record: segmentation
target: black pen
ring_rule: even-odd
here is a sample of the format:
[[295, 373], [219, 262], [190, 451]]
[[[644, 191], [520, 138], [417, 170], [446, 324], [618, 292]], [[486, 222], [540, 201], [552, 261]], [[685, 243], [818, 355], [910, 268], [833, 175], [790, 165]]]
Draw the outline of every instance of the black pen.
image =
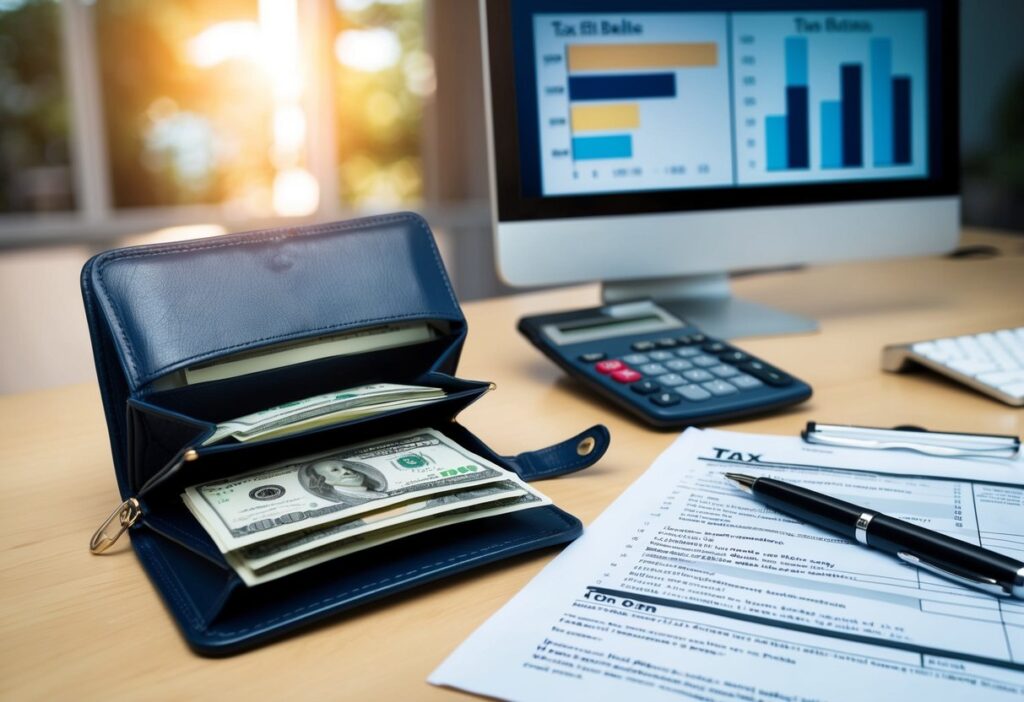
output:
[[891, 554], [907, 563], [968, 586], [999, 596], [1024, 598], [1024, 562], [865, 508], [778, 480], [735, 473], [725, 473], [726, 478], [767, 506], [802, 521], [842, 535], [853, 541]]

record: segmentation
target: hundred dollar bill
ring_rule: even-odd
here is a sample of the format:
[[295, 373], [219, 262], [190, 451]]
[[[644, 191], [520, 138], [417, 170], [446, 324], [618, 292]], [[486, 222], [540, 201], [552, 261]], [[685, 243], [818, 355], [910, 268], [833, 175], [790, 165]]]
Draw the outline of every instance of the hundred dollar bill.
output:
[[242, 442], [300, 431], [321, 425], [370, 415], [385, 411], [424, 404], [444, 397], [446, 393], [441, 388], [385, 383], [376, 383], [323, 394], [287, 403], [220, 423], [213, 434], [204, 441], [202, 445], [209, 445], [231, 437]]
[[312, 527], [339, 521], [416, 498], [511, 479], [513, 474], [463, 448], [436, 430], [420, 429], [307, 457], [186, 488], [183, 500], [223, 553]]
[[518, 497], [528, 493], [541, 495], [519, 480], [508, 480], [448, 493], [443, 493], [404, 503], [370, 513], [345, 521], [307, 529], [239, 549], [236, 553], [251, 569], [258, 570], [264, 568], [275, 562], [343, 540], [374, 531], [391, 528], [404, 523], [483, 504]]
[[434, 517], [428, 517], [387, 529], [380, 530], [353, 537], [330, 545], [284, 559], [260, 569], [252, 569], [239, 552], [225, 554], [226, 559], [248, 586], [253, 586], [268, 582], [356, 552], [379, 546], [399, 539], [446, 526], [543, 506], [552, 502], [546, 497], [534, 491], [507, 500], [461, 509]]

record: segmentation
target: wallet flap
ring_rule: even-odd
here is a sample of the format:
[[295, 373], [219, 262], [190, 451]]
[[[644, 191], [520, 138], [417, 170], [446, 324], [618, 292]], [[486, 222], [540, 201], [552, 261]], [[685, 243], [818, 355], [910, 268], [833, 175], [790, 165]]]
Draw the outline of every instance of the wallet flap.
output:
[[453, 346], [458, 342], [465, 323], [426, 222], [414, 213], [404, 213], [328, 225], [278, 229], [209, 239], [109, 251], [92, 258], [82, 275], [101, 316], [106, 324], [131, 394], [136, 394], [155, 379], [180, 369], [260, 348], [379, 325], [418, 320], [448, 321]]

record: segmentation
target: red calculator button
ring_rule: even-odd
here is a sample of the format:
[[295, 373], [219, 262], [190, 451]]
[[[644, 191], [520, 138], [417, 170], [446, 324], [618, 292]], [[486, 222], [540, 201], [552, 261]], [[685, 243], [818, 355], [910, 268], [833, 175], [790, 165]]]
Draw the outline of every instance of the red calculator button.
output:
[[626, 368], [625, 364], [621, 361], [617, 360], [607, 360], [596, 363], [594, 367], [597, 372], [604, 374], [609, 374]]
[[626, 368], [612, 372], [611, 377], [619, 383], [632, 383], [642, 379], [642, 374], [632, 369]]

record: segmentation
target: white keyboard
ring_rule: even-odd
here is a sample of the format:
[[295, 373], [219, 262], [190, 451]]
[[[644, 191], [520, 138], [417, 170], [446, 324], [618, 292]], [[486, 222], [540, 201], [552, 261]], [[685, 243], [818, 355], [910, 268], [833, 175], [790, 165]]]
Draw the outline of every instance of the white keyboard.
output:
[[912, 361], [918, 363], [1010, 405], [1024, 407], [1024, 326], [984, 333], [888, 346], [883, 350], [882, 365], [884, 370], [895, 372], [906, 370]]

